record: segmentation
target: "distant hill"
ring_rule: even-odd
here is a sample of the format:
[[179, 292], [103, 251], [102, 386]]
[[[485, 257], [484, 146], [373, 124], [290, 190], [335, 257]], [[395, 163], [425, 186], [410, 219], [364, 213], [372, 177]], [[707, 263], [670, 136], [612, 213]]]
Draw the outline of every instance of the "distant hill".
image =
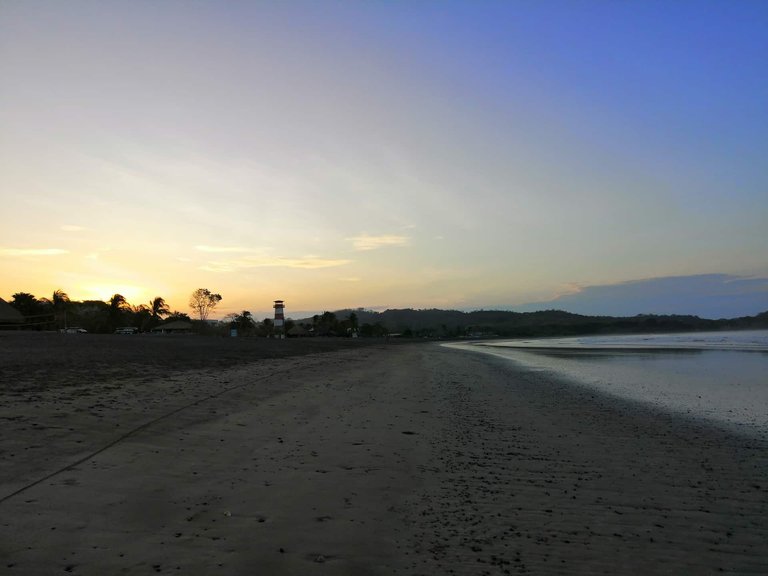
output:
[[[630, 317], [590, 316], [575, 314], [559, 310], [547, 310], [532, 312], [519, 312], [496, 310], [482, 310], [470, 312], [434, 309], [417, 310], [413, 309], [392, 309], [381, 312], [362, 309], [345, 309], [333, 312], [338, 320], [346, 320], [354, 311], [359, 326], [370, 325], [384, 327], [388, 332], [417, 336], [444, 337], [490, 336], [516, 337], [557, 336], [616, 333], [671, 332], [715, 330], [768, 329], [768, 311], [752, 316], [729, 319], [714, 320], [685, 315], [639, 315]], [[312, 318], [297, 320], [297, 324], [312, 324]]]

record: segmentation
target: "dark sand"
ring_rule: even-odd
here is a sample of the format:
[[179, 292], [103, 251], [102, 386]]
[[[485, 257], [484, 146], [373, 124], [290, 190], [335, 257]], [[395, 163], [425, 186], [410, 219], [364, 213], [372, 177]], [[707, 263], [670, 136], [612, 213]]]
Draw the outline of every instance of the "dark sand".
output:
[[19, 335], [0, 332], [0, 574], [298, 574], [764, 574], [768, 573], [768, 448], [763, 440], [737, 436], [713, 427], [598, 394], [527, 371], [501, 359], [424, 344], [386, 344], [344, 340], [268, 341], [183, 337]]

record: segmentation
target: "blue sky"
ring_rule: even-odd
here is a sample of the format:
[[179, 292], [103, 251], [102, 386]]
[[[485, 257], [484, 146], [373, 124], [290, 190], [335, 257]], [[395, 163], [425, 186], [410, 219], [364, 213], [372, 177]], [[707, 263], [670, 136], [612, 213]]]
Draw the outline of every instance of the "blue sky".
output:
[[[717, 274], [754, 278], [768, 277], [768, 111], [768, 4], [761, 2], [59, 2], [0, 3], [0, 187], [0, 295], [26, 290], [42, 296], [60, 287], [76, 298], [106, 298], [119, 291], [135, 304], [161, 294], [182, 310], [193, 289], [205, 286], [223, 295], [222, 311], [267, 310], [272, 299], [284, 298], [290, 311], [359, 307], [511, 308], [573, 294], [592, 286], [618, 286], [658, 278]], [[635, 310], [630, 290], [625, 310]]]

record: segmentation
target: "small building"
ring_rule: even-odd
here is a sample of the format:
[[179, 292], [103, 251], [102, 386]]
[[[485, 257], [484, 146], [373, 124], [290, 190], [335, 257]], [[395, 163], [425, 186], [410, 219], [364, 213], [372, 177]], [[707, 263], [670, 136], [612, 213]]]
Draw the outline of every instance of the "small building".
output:
[[157, 326], [151, 330], [154, 333], [171, 333], [176, 334], [191, 333], [193, 328], [193, 323], [182, 320], [176, 320]]
[[300, 325], [296, 324], [290, 328], [287, 332], [287, 336], [291, 338], [308, 337], [312, 335], [310, 331]]
[[15, 325], [24, 323], [24, 316], [17, 310], [0, 297], [0, 325]]

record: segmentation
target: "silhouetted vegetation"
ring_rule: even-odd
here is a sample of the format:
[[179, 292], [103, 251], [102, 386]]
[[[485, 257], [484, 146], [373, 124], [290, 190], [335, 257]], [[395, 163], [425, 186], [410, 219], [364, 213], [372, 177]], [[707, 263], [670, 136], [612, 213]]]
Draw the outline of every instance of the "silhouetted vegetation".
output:
[[360, 322], [360, 336], [398, 335], [405, 337], [434, 338], [507, 337], [537, 337], [632, 333], [704, 331], [759, 329], [768, 329], [768, 311], [753, 316], [730, 319], [711, 320], [688, 315], [639, 315], [631, 317], [585, 316], [558, 310], [550, 310], [522, 313], [498, 310], [465, 312], [453, 310], [429, 309], [425, 310], [395, 309], [379, 312], [361, 309], [336, 311], [334, 317], [349, 319], [353, 313], [356, 322]]
[[[753, 316], [714, 320], [688, 315], [639, 315], [630, 317], [586, 316], [555, 310], [522, 313], [497, 310], [462, 311], [433, 309], [393, 309], [380, 312], [357, 308], [324, 313], [300, 320], [286, 319], [285, 330], [288, 337], [357, 337], [372, 338], [391, 337], [443, 339], [452, 338], [576, 336], [606, 334], [768, 329], [768, 311]], [[130, 327], [140, 332], [148, 332], [165, 323], [180, 321], [194, 324], [195, 331], [228, 336], [230, 328], [236, 328], [238, 336], [271, 337], [276, 336], [273, 320], [267, 317], [259, 323], [248, 310], [228, 315], [217, 327], [204, 321], [223, 297], [206, 289], [197, 289], [190, 298], [190, 306], [201, 319], [192, 321], [187, 313], [170, 310], [163, 297], [157, 296], [145, 304], [132, 306], [121, 294], [115, 294], [106, 302], [96, 300], [72, 301], [64, 291], [56, 289], [51, 298], [37, 299], [32, 293], [16, 292], [8, 303], [23, 315], [24, 323], [9, 323], [0, 327], [10, 329], [39, 330], [58, 330], [80, 328], [93, 333], [113, 333], [116, 329]]]
[[222, 299], [221, 294], [213, 293], [205, 288], [199, 288], [192, 293], [189, 301], [189, 305], [193, 312], [199, 317], [200, 321], [206, 321], [209, 315]]
[[54, 330], [73, 330], [80, 329], [95, 333], [110, 333], [119, 328], [130, 327], [142, 332], [149, 331], [160, 324], [167, 315], [169, 320], [190, 320], [187, 314], [176, 312], [170, 314], [169, 309], [163, 298], [158, 296], [153, 299], [146, 305], [131, 306], [122, 294], [114, 294], [107, 302], [96, 300], [74, 301], [62, 290], [56, 290], [51, 299], [44, 298], [38, 299], [32, 294], [24, 292], [15, 293], [9, 303], [24, 316], [24, 323], [7, 325], [6, 328], [49, 331]]

